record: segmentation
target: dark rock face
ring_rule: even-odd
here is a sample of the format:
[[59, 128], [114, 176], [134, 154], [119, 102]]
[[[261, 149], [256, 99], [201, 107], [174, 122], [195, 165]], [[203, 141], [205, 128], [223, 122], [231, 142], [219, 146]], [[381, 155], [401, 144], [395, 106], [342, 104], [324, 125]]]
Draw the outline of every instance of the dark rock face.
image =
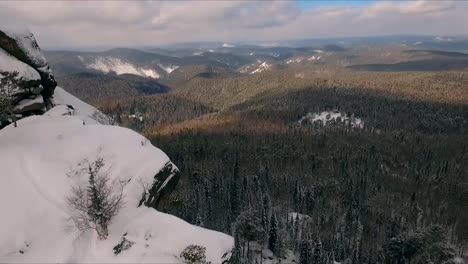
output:
[[13, 32], [3, 29], [0, 25], [0, 51], [2, 52], [0, 60], [12, 61], [16, 64], [22, 64], [21, 68], [27, 68], [26, 72], [34, 72], [35, 77], [27, 76], [23, 76], [17, 72], [18, 68], [13, 67], [9, 68], [9, 63], [4, 64], [2, 69], [0, 69], [0, 85], [9, 85], [9, 91], [13, 90], [12, 98], [13, 110], [14, 114], [20, 114], [20, 116], [29, 116], [27, 115], [42, 113], [44, 109], [50, 109], [53, 105], [53, 96], [54, 90], [57, 84], [48, 64], [32, 33], [26, 30], [17, 32]]
[[144, 193], [139, 205], [139, 206], [143, 205], [154, 208], [165, 213], [169, 202], [169, 197], [172, 192], [176, 187], [180, 177], [179, 171], [170, 161], [155, 175], [153, 185]]

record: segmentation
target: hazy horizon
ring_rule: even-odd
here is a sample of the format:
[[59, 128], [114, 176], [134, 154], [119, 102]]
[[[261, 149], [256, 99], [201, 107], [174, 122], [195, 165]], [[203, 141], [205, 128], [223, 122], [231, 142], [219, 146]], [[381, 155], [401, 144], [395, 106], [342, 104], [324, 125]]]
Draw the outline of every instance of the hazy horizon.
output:
[[204, 41], [235, 42], [270, 42], [299, 39], [316, 39], [360, 37], [406, 35], [437, 36], [468, 35], [468, 30], [464, 25], [468, 24], [468, 18], [464, 15], [468, 9], [468, 3], [459, 1], [314, 1], [295, 0], [297, 1], [192, 1], [158, 2], [138, 1], [60, 2], [56, 1], [22, 2], [11, 1], [0, 2], [0, 22], [4, 25], [23, 25], [29, 27], [34, 33], [41, 47], [48, 49], [84, 49], [120, 47], [160, 46], [179, 43], [188, 43]]

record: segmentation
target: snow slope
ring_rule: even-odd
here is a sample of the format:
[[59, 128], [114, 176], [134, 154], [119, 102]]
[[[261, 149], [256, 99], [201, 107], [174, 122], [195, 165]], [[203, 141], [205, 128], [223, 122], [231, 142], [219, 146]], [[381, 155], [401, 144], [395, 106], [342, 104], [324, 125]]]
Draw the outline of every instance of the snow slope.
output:
[[111, 120], [105, 115], [95, 108], [80, 100], [67, 92], [62, 88], [57, 86], [54, 92], [54, 104], [72, 105], [75, 109], [75, 116], [81, 116], [85, 119], [92, 119], [102, 124], [110, 124]]
[[[55, 102], [74, 106], [75, 112], [64, 105], [58, 105], [41, 116], [31, 116], [18, 121], [18, 127], [8, 126], [0, 131], [0, 210], [3, 214], [0, 218], [0, 263], [25, 262], [44, 263], [59, 262], [80, 263], [84, 262], [107, 263], [115, 262], [128, 263], [144, 262], [159, 263], [176, 263], [180, 261], [177, 257], [184, 248], [192, 243], [207, 247], [207, 258], [214, 263], [220, 263], [222, 255], [232, 247], [233, 240], [230, 236], [191, 225], [182, 220], [146, 207], [137, 207], [146, 185], [151, 184], [155, 175], [170, 160], [163, 152], [150, 144], [144, 137], [128, 129], [115, 126], [104, 125], [96, 121], [96, 109], [78, 100], [60, 88], [56, 88]], [[109, 228], [109, 236], [105, 241], [98, 240], [94, 231], [79, 232], [70, 228], [70, 212], [64, 200], [74, 185], [87, 183], [87, 175], [82, 171], [86, 160], [91, 162], [102, 157], [105, 163], [104, 169], [111, 179], [111, 183], [117, 188], [122, 186], [126, 203]], [[125, 234], [126, 239], [135, 243], [130, 248], [115, 256], [113, 249]]]

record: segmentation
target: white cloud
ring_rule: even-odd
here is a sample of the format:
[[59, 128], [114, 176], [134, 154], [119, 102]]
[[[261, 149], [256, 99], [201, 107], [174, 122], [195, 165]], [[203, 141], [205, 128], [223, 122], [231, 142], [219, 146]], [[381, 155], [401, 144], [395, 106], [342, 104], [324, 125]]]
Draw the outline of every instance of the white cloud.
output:
[[381, 1], [355, 7], [349, 5], [327, 6], [302, 11], [293, 1], [276, 1], [272, 2], [262, 1], [177, 1], [165, 2], [151, 1], [70, 1], [0, 1], [0, 24], [28, 25], [35, 33], [40, 45], [47, 47], [112, 46], [127, 46], [150, 45], [207, 40], [223, 40], [228, 41], [257, 40], [270, 41], [293, 38], [313, 38], [343, 36], [379, 35], [394, 34], [468, 34], [468, 18], [464, 15], [468, 10], [468, 3], [460, 1], [418, 1]]
[[422, 16], [438, 14], [439, 15], [446, 13], [451, 10], [455, 8], [454, 2], [445, 0], [437, 1], [425, 1], [419, 0], [417, 1], [393, 2], [378, 2], [371, 5], [368, 8], [364, 9], [363, 15], [364, 17], [375, 18], [382, 15], [395, 14], [401, 14], [418, 15]]

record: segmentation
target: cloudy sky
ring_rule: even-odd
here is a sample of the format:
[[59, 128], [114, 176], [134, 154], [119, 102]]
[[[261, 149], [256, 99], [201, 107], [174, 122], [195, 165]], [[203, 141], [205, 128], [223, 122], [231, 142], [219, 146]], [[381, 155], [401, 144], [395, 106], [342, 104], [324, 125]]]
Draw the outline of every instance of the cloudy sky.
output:
[[26, 25], [34, 32], [40, 45], [46, 48], [138, 46], [158, 45], [179, 42], [206, 41], [262, 41], [271, 42], [288, 39], [405, 34], [438, 35], [468, 35], [468, 2], [444, 0], [411, 1], [327, 1], [297, 0], [293, 1], [209, 1], [75, 1], [71, 2], [61, 1], [0, 1], [0, 25]]

